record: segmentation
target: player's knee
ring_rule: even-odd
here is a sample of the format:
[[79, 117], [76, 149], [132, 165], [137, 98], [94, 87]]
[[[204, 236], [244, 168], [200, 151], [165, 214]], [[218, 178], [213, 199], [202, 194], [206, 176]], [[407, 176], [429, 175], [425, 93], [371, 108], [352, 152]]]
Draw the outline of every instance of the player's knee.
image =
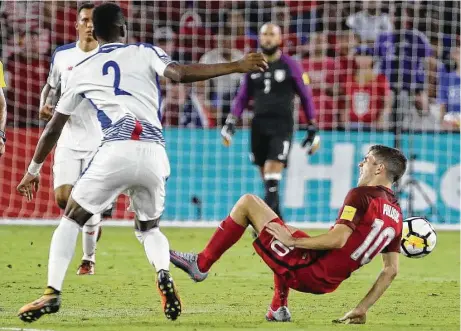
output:
[[55, 194], [55, 198], [56, 202], [60, 209], [65, 209], [68, 201], [69, 196], [68, 196], [67, 192], [58, 192]]
[[68, 185], [63, 185], [55, 189], [55, 199], [57, 204], [61, 209], [65, 210], [68, 201], [72, 190], [72, 186]]
[[143, 246], [145, 238], [150, 234], [161, 230], [157, 227], [156, 227], [143, 231], [141, 231], [137, 229], [135, 231], [135, 235], [139, 242], [140, 242]]
[[247, 208], [249, 207], [257, 201], [258, 197], [252, 194], [244, 194], [239, 200], [237, 203], [236, 207]]

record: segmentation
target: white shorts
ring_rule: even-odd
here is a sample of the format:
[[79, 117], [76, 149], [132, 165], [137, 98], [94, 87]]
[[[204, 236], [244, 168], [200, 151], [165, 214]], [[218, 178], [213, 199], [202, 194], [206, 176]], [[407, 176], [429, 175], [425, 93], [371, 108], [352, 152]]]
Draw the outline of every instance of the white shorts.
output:
[[82, 175], [75, 185], [71, 196], [81, 207], [93, 214], [101, 213], [111, 204], [118, 195], [124, 192], [130, 197], [130, 210], [134, 211], [140, 222], [159, 218], [164, 211], [165, 195], [165, 183], [170, 174], [170, 167], [168, 158], [164, 147], [156, 143], [129, 140], [127, 141], [116, 141], [103, 144], [96, 153], [90, 165]]
[[56, 147], [54, 156], [53, 173], [53, 180], [54, 190], [63, 185], [70, 185], [74, 186], [81, 174], [86, 168], [94, 155], [96, 151], [80, 151], [71, 149], [64, 147]]

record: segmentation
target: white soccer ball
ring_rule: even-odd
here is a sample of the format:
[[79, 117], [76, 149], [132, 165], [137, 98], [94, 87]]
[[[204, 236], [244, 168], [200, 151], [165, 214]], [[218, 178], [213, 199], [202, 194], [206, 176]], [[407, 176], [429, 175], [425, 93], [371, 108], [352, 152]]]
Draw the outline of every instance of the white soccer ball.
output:
[[421, 258], [431, 253], [436, 246], [437, 236], [434, 229], [427, 219], [420, 217], [412, 217], [404, 220], [403, 223], [401, 245], [401, 253], [405, 256], [411, 258]]

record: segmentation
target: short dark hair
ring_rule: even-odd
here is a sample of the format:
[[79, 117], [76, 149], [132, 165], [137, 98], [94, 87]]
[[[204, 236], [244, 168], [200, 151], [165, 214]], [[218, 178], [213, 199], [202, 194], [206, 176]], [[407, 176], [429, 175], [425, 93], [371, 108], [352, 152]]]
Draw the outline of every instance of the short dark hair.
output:
[[94, 3], [89, 2], [85, 2], [78, 6], [77, 13], [78, 16], [82, 10], [85, 9], [94, 9], [95, 7]]
[[392, 183], [396, 182], [402, 177], [406, 170], [407, 163], [407, 159], [400, 150], [382, 145], [372, 145], [369, 150], [375, 157], [385, 165], [388, 178]]
[[97, 6], [93, 12], [93, 20], [94, 30], [95, 36], [103, 39], [107, 41], [111, 41], [121, 36], [121, 29], [126, 23], [125, 18], [121, 9], [117, 4], [113, 3], [104, 3], [103, 5]]

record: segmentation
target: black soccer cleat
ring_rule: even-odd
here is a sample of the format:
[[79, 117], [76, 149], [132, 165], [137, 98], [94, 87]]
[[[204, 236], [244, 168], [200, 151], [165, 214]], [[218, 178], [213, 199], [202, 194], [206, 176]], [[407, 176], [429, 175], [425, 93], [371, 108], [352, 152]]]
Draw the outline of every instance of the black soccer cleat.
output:
[[30, 323], [35, 321], [39, 319], [43, 315], [48, 314], [52, 314], [58, 312], [60, 307], [61, 302], [61, 298], [60, 294], [46, 294], [38, 299], [24, 306], [19, 310], [18, 315], [22, 321]]
[[162, 300], [162, 307], [167, 318], [167, 319], [176, 320], [181, 314], [181, 301], [175, 286], [172, 278], [169, 272], [165, 270], [160, 270], [158, 273], [157, 284], [158, 290]]

